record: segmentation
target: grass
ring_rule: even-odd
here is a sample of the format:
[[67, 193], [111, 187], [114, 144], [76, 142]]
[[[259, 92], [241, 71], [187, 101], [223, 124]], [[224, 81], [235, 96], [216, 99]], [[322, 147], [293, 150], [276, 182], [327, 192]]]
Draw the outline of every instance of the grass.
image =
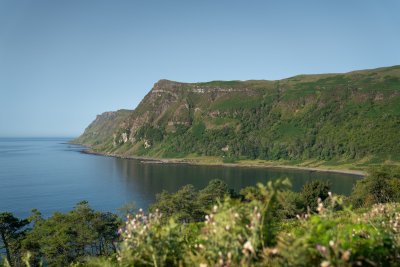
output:
[[[280, 167], [297, 168], [301, 169], [306, 168], [318, 170], [323, 171], [331, 171], [355, 173], [362, 173], [366, 172], [368, 168], [372, 165], [377, 165], [382, 164], [382, 162], [372, 161], [368, 158], [366, 158], [359, 160], [354, 160], [350, 162], [344, 162], [332, 160], [331, 161], [313, 160], [249, 160], [239, 159], [233, 163], [224, 163], [223, 159], [222, 157], [208, 156], [201, 156], [189, 155], [191, 156], [179, 157], [180, 160], [184, 159], [186, 162], [190, 162], [194, 164], [205, 165], [218, 165], [250, 167]], [[384, 163], [388, 164], [400, 166], [400, 161], [392, 161]]]
[[[286, 160], [252, 160], [240, 159], [230, 162], [224, 162], [224, 157], [210, 156], [199, 156], [194, 154], [186, 155], [179, 153], [173, 153], [166, 151], [168, 152], [156, 153], [152, 156], [146, 153], [140, 153], [139, 157], [146, 159], [162, 160], [165, 163], [188, 163], [198, 165], [221, 166], [253, 167], [263, 168], [268, 167], [290, 168], [299, 169], [308, 169], [320, 171], [333, 171], [337, 172], [361, 174], [365, 172], [368, 169], [369, 165], [364, 164], [359, 164], [359, 162], [349, 163], [343, 163], [331, 161], [311, 160], [298, 160], [294, 161]], [[400, 162], [395, 161], [391, 161], [391, 164], [400, 166]]]
[[211, 107], [211, 109], [216, 110], [226, 111], [227, 110], [244, 109], [248, 109], [257, 107], [261, 105], [261, 98], [258, 96], [246, 96], [242, 94], [230, 94], [229, 97], [223, 98], [214, 102]]

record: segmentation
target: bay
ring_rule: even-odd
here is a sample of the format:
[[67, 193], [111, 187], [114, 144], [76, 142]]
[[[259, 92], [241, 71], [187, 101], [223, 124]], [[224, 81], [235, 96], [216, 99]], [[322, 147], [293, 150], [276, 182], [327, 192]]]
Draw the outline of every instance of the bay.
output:
[[211, 179], [220, 179], [226, 182], [230, 188], [238, 191], [243, 187], [284, 177], [288, 177], [291, 181], [295, 191], [299, 191], [306, 182], [317, 179], [332, 182], [332, 192], [339, 194], [349, 195], [354, 184], [361, 177], [356, 175], [287, 169], [259, 168], [212, 166], [202, 166], [182, 164], [172, 164], [144, 163], [139, 160], [108, 157], [82, 153], [83, 147], [66, 143], [73, 138], [0, 138], [0, 212], [9, 211], [20, 217], [27, 217], [30, 213], [31, 209], [35, 208], [42, 212], [44, 216], [48, 216], [57, 211], [70, 211], [78, 201], [87, 200], [92, 207], [98, 210], [116, 212], [118, 208], [127, 203], [134, 202], [138, 208], [147, 208], [155, 199], [155, 195], [163, 190], [174, 192], [182, 186], [188, 184], [192, 184], [197, 188], [203, 188]]

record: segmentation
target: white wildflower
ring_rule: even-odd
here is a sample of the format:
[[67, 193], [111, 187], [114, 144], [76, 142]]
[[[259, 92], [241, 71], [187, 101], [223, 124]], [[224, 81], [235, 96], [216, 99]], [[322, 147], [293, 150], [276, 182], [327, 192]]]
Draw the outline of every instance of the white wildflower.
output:
[[243, 247], [244, 249], [252, 253], [254, 253], [254, 249], [250, 241], [249, 240], [247, 241], [246, 242]]

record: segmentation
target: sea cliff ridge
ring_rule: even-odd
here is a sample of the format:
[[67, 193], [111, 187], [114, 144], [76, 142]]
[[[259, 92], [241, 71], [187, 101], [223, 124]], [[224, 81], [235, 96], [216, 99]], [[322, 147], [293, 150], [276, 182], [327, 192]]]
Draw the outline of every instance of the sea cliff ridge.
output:
[[254, 160], [296, 162], [315, 162], [329, 162], [334, 165], [349, 163], [360, 167], [386, 162], [398, 163], [400, 156], [400, 69], [400, 65], [383, 68], [350, 72], [341, 74], [300, 75], [285, 79], [273, 81], [261, 80], [237, 81], [216, 81], [200, 83], [185, 83], [166, 80], [159, 80], [134, 110], [121, 110], [114, 112], [106, 112], [100, 115], [88, 126], [83, 134], [72, 142], [90, 147], [91, 152], [127, 157], [131, 156], [156, 158], [217, 157], [227, 162], [234, 162], [238, 160]]

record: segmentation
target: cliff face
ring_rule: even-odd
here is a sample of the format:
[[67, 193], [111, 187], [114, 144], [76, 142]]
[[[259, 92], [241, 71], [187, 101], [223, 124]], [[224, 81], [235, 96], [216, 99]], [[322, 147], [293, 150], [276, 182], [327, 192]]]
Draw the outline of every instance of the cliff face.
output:
[[133, 110], [120, 110], [113, 112], [105, 112], [100, 115], [97, 115], [96, 119], [87, 127], [82, 135], [78, 138], [73, 141], [76, 143], [88, 146], [93, 146], [102, 145], [108, 142], [117, 130], [125, 125], [124, 121], [130, 116]]
[[400, 153], [400, 138], [398, 134], [400, 127], [400, 66], [361, 71], [342, 74], [302, 75], [278, 81], [216, 81], [204, 83], [182, 83], [165, 80], [158, 81], [135, 110], [101, 114], [75, 142], [91, 146], [95, 151], [125, 155], [180, 156], [191, 154], [274, 159], [323, 159], [327, 160], [342, 158], [349, 160], [364, 158], [396, 159]]
[[[179, 125], [183, 125], [190, 126], [196, 115], [203, 115], [207, 113], [212, 113], [219, 110], [212, 108], [212, 104], [232, 98], [246, 98], [261, 97], [263, 92], [255, 88], [239, 87], [230, 86], [221, 81], [221, 86], [217, 86], [218, 82], [214, 85], [213, 83], [200, 83], [196, 84], [182, 83], [166, 80], [161, 80], [154, 84], [151, 90], [140, 103], [130, 118], [129, 123], [130, 127], [131, 139], [133, 141], [136, 131], [145, 124], [155, 127], [167, 127], [169, 131], [174, 131], [174, 126]], [[242, 85], [239, 81], [236, 85]], [[269, 82], [262, 82], [267, 84]]]

